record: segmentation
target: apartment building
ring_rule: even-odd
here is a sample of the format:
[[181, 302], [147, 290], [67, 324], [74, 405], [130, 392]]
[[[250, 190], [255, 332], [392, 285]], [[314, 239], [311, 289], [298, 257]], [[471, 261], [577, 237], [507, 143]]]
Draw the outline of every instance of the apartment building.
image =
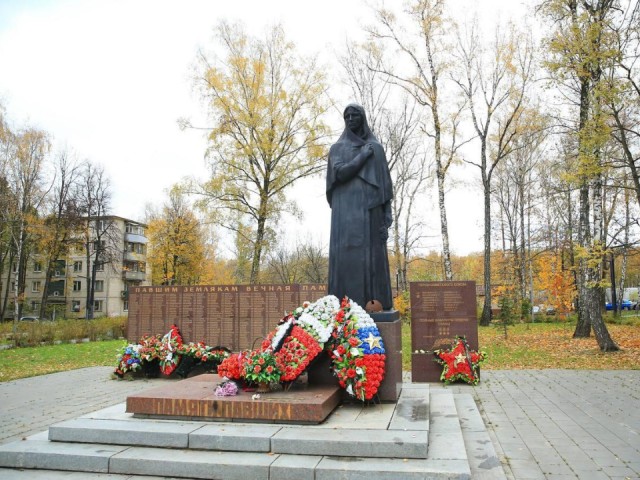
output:
[[[94, 317], [124, 315], [128, 310], [128, 291], [131, 286], [151, 285], [151, 271], [147, 259], [147, 239], [145, 235], [146, 225], [122, 217], [108, 216], [96, 221], [108, 223], [109, 235], [103, 236], [101, 248], [109, 252], [109, 260], [102, 263], [89, 260], [89, 273], [87, 269], [87, 256], [84, 248], [72, 248], [66, 258], [58, 260], [55, 270], [47, 289], [47, 316], [51, 318], [84, 318], [86, 314], [87, 291], [90, 281], [92, 268], [96, 269], [93, 309]], [[38, 255], [33, 255], [28, 259], [25, 277], [25, 300], [22, 315], [37, 315], [40, 310], [46, 275], [46, 267]], [[94, 239], [90, 244], [90, 251], [98, 247]], [[14, 310], [10, 307], [6, 314], [11, 316]]]

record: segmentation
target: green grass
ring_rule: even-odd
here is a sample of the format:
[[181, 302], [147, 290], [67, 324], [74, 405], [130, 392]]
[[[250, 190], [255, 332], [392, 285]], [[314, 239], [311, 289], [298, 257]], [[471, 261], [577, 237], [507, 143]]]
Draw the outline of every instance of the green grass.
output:
[[[629, 315], [613, 322], [612, 318], [607, 317], [607, 327], [613, 339], [621, 348], [620, 352], [605, 353], [601, 352], [593, 335], [589, 338], [577, 339], [572, 338], [576, 323], [565, 321], [528, 323], [509, 326], [505, 337], [503, 328], [495, 326], [479, 327], [479, 341], [480, 349], [487, 353], [487, 359], [482, 365], [482, 369], [543, 369], [547, 368], [572, 369], [640, 369], [640, 318]], [[403, 370], [411, 370], [411, 340], [410, 323], [405, 323], [402, 328], [403, 344]]]
[[5, 381], [92, 366], [115, 366], [116, 354], [121, 347], [127, 343], [123, 339], [106, 341], [72, 344], [49, 345], [36, 347], [14, 348], [0, 351], [0, 381]]

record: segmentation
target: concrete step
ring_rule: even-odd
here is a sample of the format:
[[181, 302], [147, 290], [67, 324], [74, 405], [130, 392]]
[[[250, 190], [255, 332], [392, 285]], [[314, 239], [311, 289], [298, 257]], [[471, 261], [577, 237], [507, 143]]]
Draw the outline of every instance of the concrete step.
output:
[[506, 476], [495, 450], [489, 434], [476, 404], [471, 394], [458, 394], [454, 396], [456, 408], [460, 422], [466, 450], [473, 480], [506, 480]]
[[[451, 390], [421, 384], [405, 388], [392, 414], [386, 409], [362, 408], [363, 414], [351, 414], [348, 406], [343, 408], [337, 425], [286, 427], [268, 424], [235, 424], [136, 419], [111, 409], [100, 417], [98, 413], [52, 426], [49, 431], [12, 444], [0, 445], [0, 467], [35, 469], [33, 477], [25, 477], [13, 469], [12, 478], [81, 478], [59, 476], [54, 472], [49, 476], [35, 476], [40, 471], [67, 470], [86, 473], [86, 478], [112, 478], [116, 480], [142, 475], [161, 478], [288, 479], [415, 479], [419, 478], [480, 479], [484, 480], [505, 478], [475, 403], [470, 395], [454, 395]], [[371, 416], [386, 417], [386, 427], [372, 421]], [[359, 424], [379, 426], [375, 428], [357, 428]]]
[[427, 458], [428, 444], [428, 431], [415, 431], [385, 430], [381, 431], [360, 429], [346, 430], [338, 430], [316, 429], [312, 431], [296, 428], [287, 428], [280, 430], [271, 440], [272, 452], [299, 455], [307, 455], [311, 454], [327, 456], [354, 457], [381, 457], [401, 459], [412, 458]]

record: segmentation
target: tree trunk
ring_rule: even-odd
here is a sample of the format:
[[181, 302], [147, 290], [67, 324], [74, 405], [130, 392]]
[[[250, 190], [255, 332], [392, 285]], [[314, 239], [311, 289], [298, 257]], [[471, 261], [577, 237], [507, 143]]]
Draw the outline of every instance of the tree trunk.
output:
[[483, 276], [484, 280], [484, 303], [480, 323], [481, 326], [488, 326], [491, 321], [491, 244], [490, 189], [489, 182], [483, 170], [484, 207], [484, 272]]
[[85, 307], [85, 319], [89, 319], [93, 318], [93, 305], [91, 299], [91, 280], [92, 276], [91, 259], [91, 254], [90, 250], [91, 246], [90, 240], [87, 239], [85, 246], [86, 253], [85, 257], [86, 263], [86, 275], [85, 280], [86, 284]]
[[448, 233], [448, 222], [446, 213], [445, 198], [445, 176], [440, 162], [438, 159], [437, 166], [438, 200], [440, 215], [441, 233], [443, 248], [443, 261], [445, 276], [445, 280], [449, 281], [453, 280], [453, 276]]
[[12, 267], [15, 256], [13, 252], [10, 252], [8, 256], [9, 260], [8, 264], [7, 273], [6, 287], [1, 309], [0, 312], [0, 321], [4, 320], [10, 291], [10, 287], [11, 281], [10, 281], [12, 273]]
[[259, 215], [257, 224], [257, 228], [253, 252], [253, 256], [250, 279], [250, 284], [257, 284], [259, 280], [261, 257], [266, 231], [267, 204], [266, 195], [264, 193], [259, 210]]
[[40, 318], [46, 318], [46, 309], [48, 302], [48, 291], [51, 279], [54, 272], [54, 269], [51, 262], [49, 262], [46, 273], [45, 278], [41, 300], [39, 314]]
[[[588, 260], [583, 255], [579, 258], [578, 265], [578, 318], [573, 338], [585, 338], [590, 336], [591, 328], [590, 304], [592, 299], [590, 298], [587, 286], [588, 279], [590, 275], [588, 264]], [[589, 193], [587, 184], [584, 181], [580, 188], [579, 218], [578, 233], [578, 244], [585, 248], [588, 248], [590, 238], [589, 229]]]

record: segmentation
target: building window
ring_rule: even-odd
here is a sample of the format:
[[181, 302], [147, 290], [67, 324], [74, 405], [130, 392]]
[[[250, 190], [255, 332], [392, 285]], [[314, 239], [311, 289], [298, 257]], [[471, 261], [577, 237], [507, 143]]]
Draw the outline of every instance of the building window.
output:
[[31, 304], [31, 309], [34, 313], [35, 312], [39, 311], [40, 307], [40, 303], [36, 301], [32, 301]]
[[34, 272], [42, 272], [42, 263], [38, 261], [35, 261], [34, 264]]
[[78, 300], [73, 300], [71, 310], [72, 308], [72, 312], [80, 312], [80, 301]]
[[100, 262], [95, 265], [96, 266], [95, 270], [99, 272], [103, 272], [104, 270], [104, 263]]
[[96, 280], [94, 286], [94, 291], [99, 292], [105, 291], [104, 290], [104, 281], [102, 280]]
[[143, 254], [144, 254], [145, 251], [144, 244], [140, 243], [127, 242], [126, 251], [134, 253]]
[[32, 284], [32, 291], [33, 293], [37, 293], [40, 292], [41, 286], [41, 282], [39, 281], [33, 281]]
[[94, 312], [102, 312], [103, 305], [103, 301], [101, 300], [95, 300], [94, 303]]
[[73, 267], [73, 271], [77, 273], [78, 272], [82, 272], [83, 261], [75, 261]]
[[81, 291], [82, 286], [81, 285], [81, 281], [78, 280], [73, 282], [73, 291], [76, 292]]
[[124, 305], [123, 309], [124, 311], [128, 311], [128, 302], [129, 304], [128, 300], [126, 300], [124, 301]]
[[144, 230], [142, 226], [138, 225], [130, 224], [126, 224], [125, 229], [126, 233], [141, 235], [144, 235]]

